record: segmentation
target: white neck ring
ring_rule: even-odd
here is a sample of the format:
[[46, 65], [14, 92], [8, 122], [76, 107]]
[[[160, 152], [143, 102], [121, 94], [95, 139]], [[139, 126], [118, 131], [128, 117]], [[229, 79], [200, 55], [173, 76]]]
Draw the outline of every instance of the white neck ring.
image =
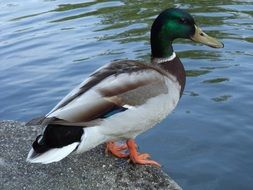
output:
[[171, 56], [164, 58], [153, 58], [152, 62], [156, 64], [164, 63], [167, 62], [171, 61], [176, 57], [176, 53], [174, 51]]

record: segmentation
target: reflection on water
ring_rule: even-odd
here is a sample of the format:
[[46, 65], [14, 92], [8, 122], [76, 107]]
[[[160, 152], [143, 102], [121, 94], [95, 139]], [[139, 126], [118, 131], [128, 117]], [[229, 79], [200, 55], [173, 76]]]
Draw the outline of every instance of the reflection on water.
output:
[[253, 167], [252, 138], [253, 132], [251, 115], [253, 106], [252, 97], [252, 44], [253, 40], [252, 33], [253, 4], [251, 0], [226, 0], [200, 1], [195, 0], [151, 1], [135, 1], [131, 0], [113, 1], [77, 0], [37, 1], [29, 0], [24, 2], [13, 0], [10, 4], [8, 1], [0, 3], [1, 13], [0, 32], [1, 81], [0, 92], [0, 115], [1, 119], [7, 119], [26, 120], [47, 113], [65, 94], [97, 68], [112, 60], [129, 59], [136, 59], [150, 62], [149, 31], [150, 27], [156, 15], [166, 7], [180, 7], [186, 9], [195, 17], [197, 22], [207, 33], [220, 39], [225, 43], [225, 49], [214, 49], [186, 40], [176, 40], [174, 48], [187, 70], [187, 85], [183, 96], [176, 110], [164, 121], [157, 127], [142, 135], [138, 139], [141, 149], [153, 153], [152, 157], [163, 164], [164, 168], [184, 189], [251, 189], [253, 185]]
[[225, 81], [229, 81], [229, 79], [227, 78], [218, 77], [220, 78], [211, 79], [203, 81], [203, 83], [212, 83], [210, 84], [215, 83], [220, 83]]
[[232, 97], [230, 96], [232, 95], [223, 95], [221, 96], [212, 98], [213, 101], [218, 102], [222, 102], [227, 100]]
[[202, 75], [204, 75], [210, 72], [210, 70], [186, 70], [186, 73], [187, 77], [194, 77]]

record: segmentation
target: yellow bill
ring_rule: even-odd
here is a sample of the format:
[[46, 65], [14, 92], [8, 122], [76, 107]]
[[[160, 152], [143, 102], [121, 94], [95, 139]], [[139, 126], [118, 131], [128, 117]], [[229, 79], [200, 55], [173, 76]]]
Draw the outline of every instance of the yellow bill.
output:
[[224, 44], [216, 39], [210, 36], [209, 36], [205, 33], [197, 26], [195, 24], [195, 32], [193, 36], [191, 36], [191, 38], [193, 41], [201, 43], [214, 48], [223, 48], [224, 46]]

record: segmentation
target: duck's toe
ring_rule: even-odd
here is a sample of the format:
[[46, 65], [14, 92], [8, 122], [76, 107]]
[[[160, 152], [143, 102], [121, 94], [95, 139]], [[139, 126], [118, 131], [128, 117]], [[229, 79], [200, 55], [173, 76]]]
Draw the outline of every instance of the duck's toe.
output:
[[153, 165], [159, 167], [161, 167], [161, 165], [157, 162], [153, 160], [149, 160], [149, 159], [145, 157], [146, 155], [143, 156], [143, 154], [141, 154], [137, 156], [132, 156], [131, 154], [130, 159], [131, 161], [136, 164], [149, 165]]
[[127, 143], [130, 153], [130, 159], [133, 163], [137, 164], [148, 165], [152, 165], [156, 166], [161, 167], [161, 165], [155, 161], [147, 159], [150, 158], [150, 155], [145, 153], [141, 154], [138, 153], [136, 147], [137, 147], [135, 141], [133, 139], [129, 139], [128, 141], [127, 139]]

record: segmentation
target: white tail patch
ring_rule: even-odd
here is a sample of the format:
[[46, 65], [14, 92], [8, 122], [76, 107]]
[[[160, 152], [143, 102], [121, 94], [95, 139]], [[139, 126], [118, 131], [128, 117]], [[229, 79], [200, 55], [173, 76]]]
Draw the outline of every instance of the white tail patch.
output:
[[54, 162], [60, 161], [61, 160], [67, 156], [76, 149], [76, 148], [79, 144], [79, 142], [75, 142], [71, 144], [63, 147], [61, 148], [54, 148], [47, 151], [41, 154], [36, 154], [32, 148], [29, 153], [27, 158], [27, 162], [33, 163], [37, 163], [48, 164]]

